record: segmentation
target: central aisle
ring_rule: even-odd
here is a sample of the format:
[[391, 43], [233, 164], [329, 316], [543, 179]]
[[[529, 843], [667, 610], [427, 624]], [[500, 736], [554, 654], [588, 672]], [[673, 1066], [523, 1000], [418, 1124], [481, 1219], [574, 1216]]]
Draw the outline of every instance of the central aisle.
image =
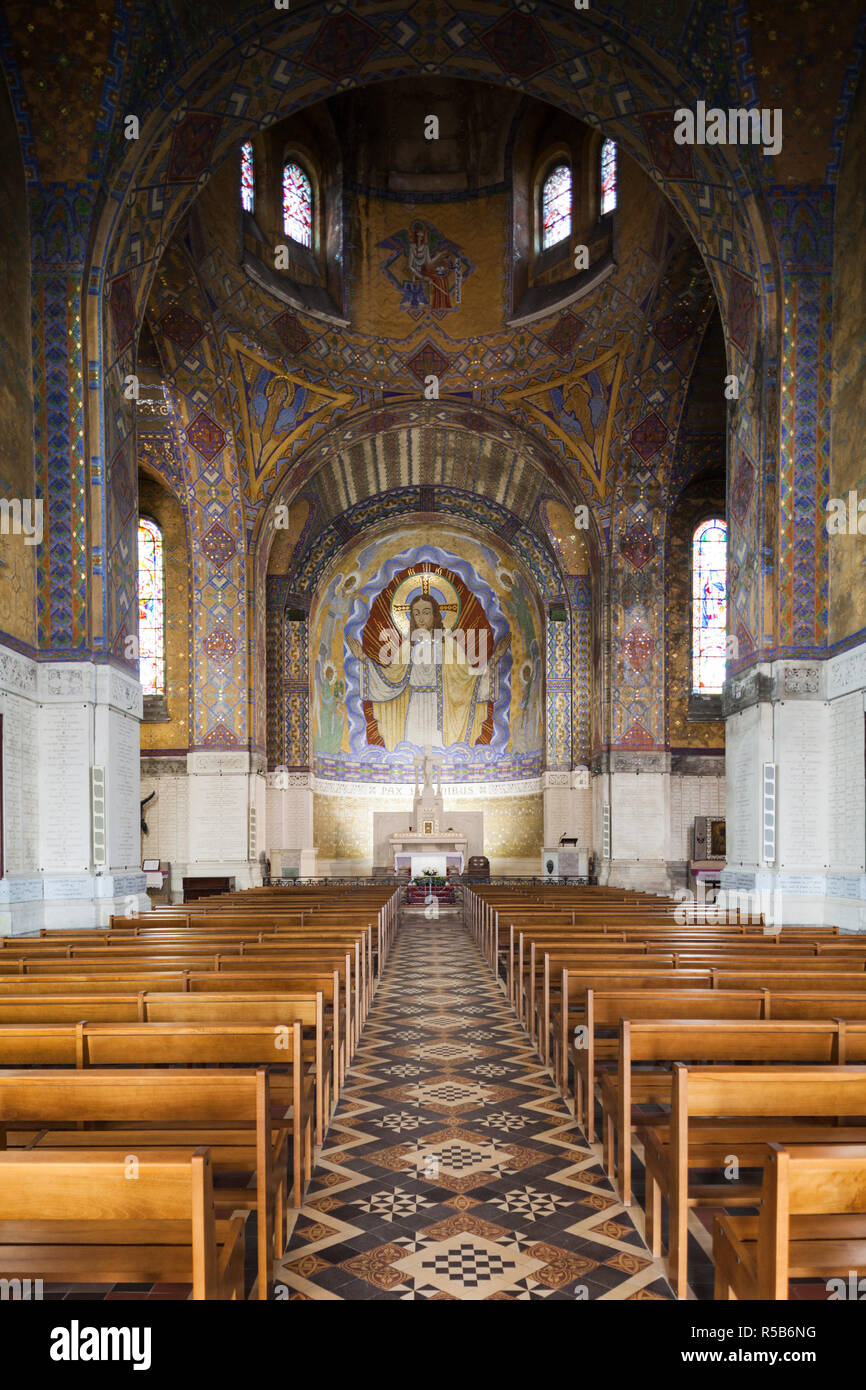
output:
[[673, 1297], [658, 1262], [654, 1262], [530, 1045], [528, 1037], [459, 920], [429, 921], [405, 915], [286, 1256], [276, 1276], [294, 1299], [637, 1299]]

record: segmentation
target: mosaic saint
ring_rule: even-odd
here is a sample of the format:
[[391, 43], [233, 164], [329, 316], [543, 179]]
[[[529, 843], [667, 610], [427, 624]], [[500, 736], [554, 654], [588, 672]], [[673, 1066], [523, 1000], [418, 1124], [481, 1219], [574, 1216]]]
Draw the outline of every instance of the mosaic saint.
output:
[[421, 219], [417, 219], [408, 227], [377, 244], [391, 253], [380, 267], [401, 294], [400, 308], [416, 318], [428, 311], [437, 319], [459, 308], [461, 303], [463, 282], [474, 268], [461, 249], [433, 226]]

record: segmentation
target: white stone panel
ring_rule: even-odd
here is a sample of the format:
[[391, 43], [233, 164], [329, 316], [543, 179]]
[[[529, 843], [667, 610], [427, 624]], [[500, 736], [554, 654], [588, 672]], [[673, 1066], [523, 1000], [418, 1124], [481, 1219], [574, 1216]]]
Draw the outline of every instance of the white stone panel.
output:
[[824, 870], [829, 862], [828, 808], [829, 774], [827, 756], [830, 706], [823, 702], [788, 702], [777, 705], [778, 775], [777, 780], [778, 832], [777, 860], [780, 870], [797, 875], [808, 875]]
[[90, 871], [91, 853], [90, 776], [92, 706], [82, 704], [44, 704], [40, 709], [39, 730], [40, 871], [49, 874], [86, 874]]
[[829, 720], [829, 771], [828, 784], [829, 806], [829, 856], [833, 872], [839, 874], [861, 874], [866, 866], [866, 777], [864, 773], [864, 713], [861, 693], [857, 691], [831, 702]]

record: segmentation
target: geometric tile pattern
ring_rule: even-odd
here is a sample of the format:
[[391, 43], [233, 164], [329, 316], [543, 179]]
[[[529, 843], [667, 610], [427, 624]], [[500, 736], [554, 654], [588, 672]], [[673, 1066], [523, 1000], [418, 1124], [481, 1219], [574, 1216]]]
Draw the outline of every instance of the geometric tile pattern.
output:
[[[460, 923], [459, 909], [445, 909], [434, 923], [406, 911], [339, 1103], [276, 1278], [282, 1298], [323, 1300], [544, 1300], [672, 1298], [661, 1264], [650, 1257], [635, 1226], [603, 1175], [598, 1154], [574, 1123], [504, 995]], [[418, 1034], [415, 1044], [405, 1042], [408, 1030]]]

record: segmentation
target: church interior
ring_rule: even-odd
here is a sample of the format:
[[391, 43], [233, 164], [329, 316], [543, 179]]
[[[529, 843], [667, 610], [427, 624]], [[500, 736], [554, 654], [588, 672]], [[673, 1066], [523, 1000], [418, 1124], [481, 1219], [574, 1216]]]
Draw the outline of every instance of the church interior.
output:
[[3, 0], [0, 20], [0, 1296], [70, 1302], [516, 1300], [688, 1303], [694, 1322], [745, 1299], [818, 1303], [866, 1298], [866, 468], [862, 445], [866, 384], [866, 17], [859, 3], [504, 0], [266, 4], [261, 0]]

